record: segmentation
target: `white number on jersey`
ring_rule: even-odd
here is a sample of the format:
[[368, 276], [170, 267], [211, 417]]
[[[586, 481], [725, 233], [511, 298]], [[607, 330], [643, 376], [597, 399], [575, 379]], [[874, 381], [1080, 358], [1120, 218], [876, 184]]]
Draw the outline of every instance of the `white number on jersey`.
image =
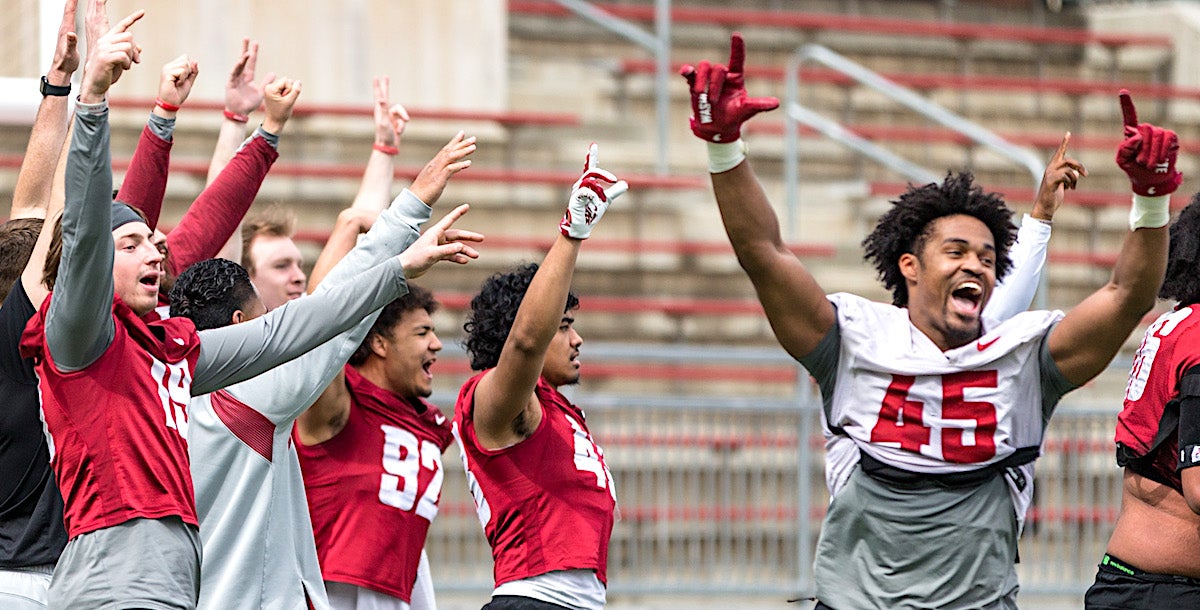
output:
[[178, 363], [164, 363], [152, 357], [151, 374], [156, 386], [164, 412], [167, 427], [178, 431], [181, 437], [186, 440], [188, 436], [188, 422], [186, 409], [191, 397], [190, 392], [191, 376], [185, 360]]
[[1191, 307], [1185, 307], [1162, 315], [1148, 328], [1134, 358], [1126, 388], [1125, 399], [1129, 401], [1137, 401], [1142, 397], [1158, 350], [1161, 344], [1161, 337], [1166, 337], [1184, 320], [1193, 313]]
[[616, 501], [615, 485], [611, 474], [603, 460], [603, 451], [577, 421], [569, 415], [564, 415], [574, 430], [574, 443], [575, 447], [574, 458], [575, 466], [579, 471], [591, 473], [596, 476], [597, 486], [603, 489], [608, 489], [612, 498]]
[[[409, 431], [398, 427], [384, 425], [380, 427], [385, 434], [382, 462], [385, 473], [381, 475], [379, 498], [382, 503], [406, 511], [415, 509], [415, 513], [431, 522], [436, 516], [444, 474], [441, 461], [441, 451], [435, 443], [427, 440], [422, 441]], [[421, 468], [433, 471], [433, 476], [417, 503], [417, 497]]]
[[467, 479], [469, 490], [474, 500], [476, 507], [477, 515], [482, 527], [486, 530], [487, 525], [491, 517], [490, 506], [477, 480], [470, 467], [465, 447], [460, 435], [459, 425], [456, 421], [452, 423], [452, 433], [460, 449], [460, 453]]

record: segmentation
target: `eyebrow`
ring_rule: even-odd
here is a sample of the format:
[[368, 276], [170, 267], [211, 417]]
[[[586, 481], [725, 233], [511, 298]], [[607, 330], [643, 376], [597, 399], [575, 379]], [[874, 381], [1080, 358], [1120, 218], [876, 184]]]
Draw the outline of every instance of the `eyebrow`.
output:
[[572, 323], [576, 320], [572, 317], [568, 316], [564, 316], [561, 320], [560, 324], [563, 323], [570, 324], [574, 324]]
[[[969, 246], [971, 244], [968, 240], [960, 238], [945, 238], [942, 243], [945, 244], [960, 244], [965, 246]], [[995, 251], [996, 249], [994, 244], [989, 243], [985, 244], [984, 248], [988, 250]]]

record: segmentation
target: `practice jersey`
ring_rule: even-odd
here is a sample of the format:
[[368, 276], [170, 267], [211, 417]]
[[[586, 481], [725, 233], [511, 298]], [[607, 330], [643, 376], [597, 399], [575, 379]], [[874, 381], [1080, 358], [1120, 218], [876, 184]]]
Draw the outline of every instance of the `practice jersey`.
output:
[[193, 373], [201, 343], [191, 320], [173, 319], [147, 324], [116, 296], [113, 300], [114, 338], [105, 352], [87, 368], [72, 372], [59, 372], [45, 343], [44, 322], [53, 294], [28, 324], [21, 345], [23, 356], [35, 359], [52, 465], [65, 501], [64, 521], [70, 538], [137, 518], [180, 517], [186, 524], [197, 525], [187, 452], [188, 404]]
[[[1043, 340], [1054, 324], [1063, 317], [1061, 312], [1035, 311], [1022, 313], [996, 326], [971, 343], [944, 352], [910, 322], [907, 310], [843, 293], [828, 296], [836, 307], [840, 342], [833, 357], [817, 363], [812, 355], [802, 361], [821, 383], [827, 427], [837, 433], [831, 435], [827, 479], [834, 494], [863, 452], [884, 463], [908, 471], [930, 473], [969, 472], [1000, 461], [1022, 448], [1040, 446], [1044, 427], [1058, 401], [1071, 387], [1054, 367], [1044, 367], [1040, 356]], [[1023, 485], [1013, 499], [1021, 520], [1030, 501], [1031, 485]]]
[[1179, 383], [1188, 370], [1200, 363], [1200, 312], [1196, 306], [1187, 306], [1165, 313], [1149, 326], [1136, 353], [1127, 382], [1123, 409], [1118, 417], [1114, 440], [1139, 459], [1134, 467], [1140, 474], [1171, 487], [1182, 494], [1178, 454]]
[[429, 526], [437, 515], [444, 474], [441, 455], [453, 440], [448, 418], [434, 405], [419, 398], [402, 398], [373, 384], [351, 366], [345, 366], [345, 377], [352, 403], [345, 427], [335, 437], [315, 445], [303, 446], [296, 431], [293, 436], [300, 459], [323, 579], [371, 589], [410, 602], [417, 571]]
[[556, 389], [539, 377], [535, 392], [544, 416], [534, 433], [517, 444], [496, 451], [480, 446], [473, 425], [474, 391], [486, 371], [466, 381], [457, 399], [454, 428], [480, 521], [492, 549], [496, 585], [560, 570], [593, 569], [600, 582], [606, 584], [607, 556], [616, 503], [615, 488], [602, 451], [590, 435], [583, 412]]

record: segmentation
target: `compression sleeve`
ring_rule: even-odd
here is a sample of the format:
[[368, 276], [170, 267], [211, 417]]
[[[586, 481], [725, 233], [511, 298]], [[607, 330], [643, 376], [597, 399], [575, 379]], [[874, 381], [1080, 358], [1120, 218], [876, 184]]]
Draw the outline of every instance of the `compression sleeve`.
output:
[[163, 118], [151, 113], [147, 126], [143, 130], [117, 196], [116, 200], [127, 204], [141, 211], [147, 218], [147, 224], [152, 230], [156, 228], [160, 217], [166, 188], [175, 119]]
[[65, 169], [65, 200], [62, 218], [62, 252], [58, 272], [45, 323], [46, 344], [57, 368], [64, 372], [81, 370], [99, 358], [112, 342], [115, 330], [112, 313], [114, 289], [112, 270], [114, 255], [114, 244], [110, 228], [111, 223], [112, 181], [110, 142], [107, 101], [89, 105], [80, 103], [76, 105], [75, 127]]
[[278, 152], [262, 136], [255, 134], [234, 156], [213, 182], [203, 190], [174, 229], [167, 234], [170, 271], [177, 275], [196, 262], [215, 257], [236, 230], [253, 202], [268, 172], [278, 157]]
[[399, 259], [393, 257], [379, 265], [330, 290], [292, 301], [250, 322], [200, 331], [201, 348], [192, 383], [192, 395], [205, 394], [253, 377], [295, 358], [329, 340], [407, 291], [407, 286]]
[[[378, 310], [369, 314], [352, 328], [301, 356], [251, 379], [228, 387], [226, 391], [243, 403], [257, 410], [278, 426], [293, 421], [313, 404], [359, 346], [379, 315]], [[406, 189], [379, 217], [373, 226], [347, 255], [333, 267], [314, 293], [320, 294], [347, 282], [386, 259], [403, 251], [419, 236], [419, 228], [430, 216], [431, 209]]]
[[998, 324], [1028, 309], [1039, 286], [1046, 259], [1048, 243], [1051, 233], [1051, 226], [1026, 214], [1023, 218], [1016, 240], [1010, 251], [1011, 267], [1003, 282], [998, 282], [983, 315], [994, 323]]
[[1200, 364], [1187, 370], [1179, 384], [1179, 402], [1178, 444], [1180, 451], [1178, 469], [1200, 466]]

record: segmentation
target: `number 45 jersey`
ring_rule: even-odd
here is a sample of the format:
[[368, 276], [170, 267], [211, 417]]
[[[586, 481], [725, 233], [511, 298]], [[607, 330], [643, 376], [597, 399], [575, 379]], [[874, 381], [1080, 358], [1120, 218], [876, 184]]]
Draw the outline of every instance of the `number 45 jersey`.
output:
[[821, 386], [828, 429], [835, 432], [830, 439], [827, 480], [834, 494], [858, 461], [859, 450], [888, 465], [908, 471], [926, 473], [968, 472], [1002, 461], [1020, 448], [1040, 446], [1045, 425], [1060, 397], [1072, 388], [1050, 360], [1043, 341], [1063, 313], [1058, 311], [1023, 312], [998, 325], [986, 325], [983, 337], [945, 353], [909, 321], [908, 310], [841, 293], [828, 296], [837, 309], [838, 345], [823, 345], [802, 360]]

